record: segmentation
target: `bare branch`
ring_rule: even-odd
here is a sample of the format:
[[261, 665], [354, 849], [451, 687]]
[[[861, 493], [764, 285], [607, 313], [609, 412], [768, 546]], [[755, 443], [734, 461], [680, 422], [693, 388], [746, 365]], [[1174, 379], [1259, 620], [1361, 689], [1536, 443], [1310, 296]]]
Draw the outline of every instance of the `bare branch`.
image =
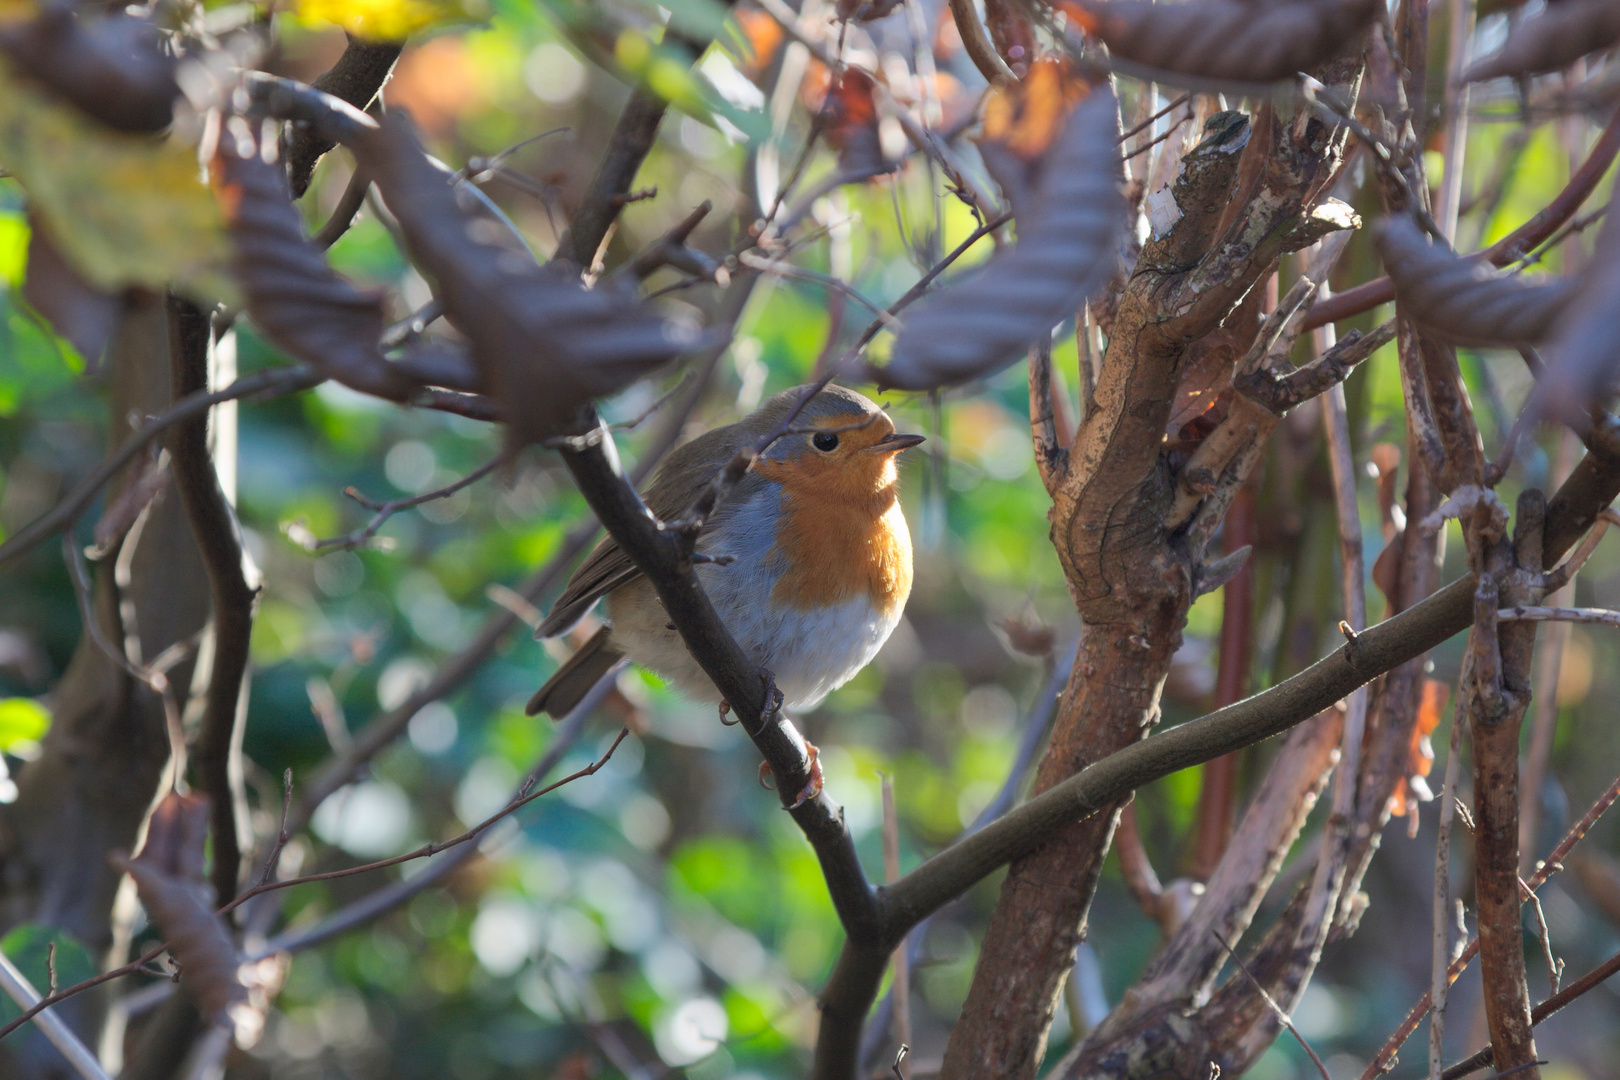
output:
[[25, 976], [7, 956], [0, 952], [0, 989], [22, 1010], [35, 1009], [34, 1021], [51, 1044], [60, 1051], [74, 1070], [85, 1080], [109, 1080], [96, 1057], [54, 1011], [43, 1007], [40, 995]]
[[[1498, 267], [1505, 266], [1518, 259], [1544, 241], [1575, 214], [1601, 181], [1620, 150], [1620, 109], [1611, 118], [1583, 164], [1576, 170], [1563, 190], [1543, 209], [1508, 235], [1480, 254], [1485, 260]], [[1318, 301], [1312, 308], [1305, 323], [1308, 329], [1347, 318], [1393, 300], [1396, 293], [1391, 278], [1382, 277]]]
[[[240, 728], [245, 719], [245, 684], [258, 584], [249, 575], [234, 510], [221, 489], [208, 435], [208, 416], [205, 412], [174, 426], [166, 436], [172, 471], [210, 584], [213, 659], [194, 748], [199, 788], [208, 797], [212, 816], [213, 886], [220, 901], [230, 900], [237, 890], [242, 858], [238, 816], [247, 810], [238, 761]], [[172, 396], [177, 399], [207, 390], [212, 331], [209, 318], [189, 302], [171, 296], [169, 303]]]
[[[1544, 862], [1539, 863], [1535, 871], [1526, 881], [1527, 890], [1535, 891], [1553, 874], [1562, 869], [1564, 860], [1602, 815], [1620, 796], [1620, 777], [1617, 777], [1570, 829]], [[1362, 1073], [1360, 1080], [1376, 1080], [1389, 1070], [1400, 1047], [1418, 1026], [1431, 1007], [1431, 996], [1426, 992], [1387, 1040]], [[1470, 941], [1448, 968], [1447, 979], [1453, 983], [1480, 949], [1478, 937]], [[1579, 982], [1565, 991], [1573, 991]]]
[[[1620, 953], [1616, 953], [1582, 977], [1535, 1006], [1532, 1012], [1532, 1021], [1538, 1024], [1584, 994], [1601, 985], [1620, 970]], [[1491, 1047], [1486, 1046], [1469, 1057], [1446, 1069], [1441, 1075], [1441, 1080], [1458, 1080], [1479, 1069], [1490, 1067], [1493, 1062]]]
[[68, 528], [106, 483], [143, 448], [173, 425], [207, 411], [220, 402], [249, 398], [267, 400], [310, 389], [325, 380], [306, 367], [300, 365], [264, 371], [240, 378], [229, 387], [210, 393], [198, 392], [176, 402], [163, 412], [152, 416], [79, 482], [67, 496], [50, 511], [18, 531], [0, 545], [0, 566], [22, 554], [57, 531]]
[[314, 541], [305, 545], [309, 551], [318, 552], [328, 549], [350, 550], [367, 546], [383, 524], [397, 512], [450, 496], [487, 476], [510, 460], [513, 455], [506, 450], [470, 473], [442, 487], [411, 497], [378, 503], [369, 498], [352, 486], [345, 488], [344, 494], [366, 508], [375, 512], [373, 518], [362, 528], [339, 537]]
[[[317, 78], [312, 85], [313, 89], [332, 96], [363, 112], [379, 94], [403, 48], [403, 42], [371, 41], [350, 36], [345, 50], [333, 67]], [[294, 198], [300, 198], [307, 189], [316, 164], [339, 140], [315, 125], [294, 127], [288, 135], [286, 153], [290, 186]], [[332, 221], [344, 220], [335, 212]]]

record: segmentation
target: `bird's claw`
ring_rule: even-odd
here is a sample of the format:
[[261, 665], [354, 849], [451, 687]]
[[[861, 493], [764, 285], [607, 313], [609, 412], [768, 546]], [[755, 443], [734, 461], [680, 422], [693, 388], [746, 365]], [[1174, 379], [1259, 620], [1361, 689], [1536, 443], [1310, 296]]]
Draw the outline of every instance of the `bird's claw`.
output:
[[719, 715], [721, 723], [727, 726], [733, 726], [740, 723], [740, 716], [735, 719], [728, 719], [731, 709], [729, 702], [723, 700], [718, 703]]
[[806, 741], [805, 745], [809, 757], [810, 771], [809, 781], [799, 793], [795, 801], [788, 809], [795, 810], [818, 797], [823, 790], [824, 779], [819, 760], [819, 750], [815, 745]]
[[762, 667], [757, 670], [765, 690], [766, 698], [765, 704], [761, 717], [761, 722], [767, 722], [774, 715], [782, 709], [784, 702], [784, 695], [774, 681], [774, 675], [769, 669]]

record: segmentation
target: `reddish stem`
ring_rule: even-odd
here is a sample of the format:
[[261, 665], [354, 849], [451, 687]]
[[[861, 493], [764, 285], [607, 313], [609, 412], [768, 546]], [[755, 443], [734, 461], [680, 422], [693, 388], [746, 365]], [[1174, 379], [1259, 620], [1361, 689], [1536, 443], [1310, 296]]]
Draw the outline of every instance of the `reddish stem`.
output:
[[[1595, 189], [1620, 151], [1620, 111], [1616, 111], [1604, 129], [1585, 162], [1577, 169], [1564, 189], [1546, 207], [1505, 237], [1479, 255], [1495, 266], [1503, 266], [1521, 257], [1551, 236], [1563, 224], [1570, 219]], [[1305, 330], [1339, 321], [1394, 300], [1394, 287], [1389, 277], [1381, 277], [1315, 302], [1306, 318]]]
[[[1235, 821], [1236, 775], [1241, 750], [1214, 759], [1204, 764], [1190, 874], [1199, 881], [1208, 881], [1228, 845]], [[1242, 699], [1250, 666], [1254, 619], [1254, 574], [1252, 560], [1225, 587], [1214, 702], [1218, 709]], [[1227, 514], [1224, 529], [1227, 554], [1255, 541], [1254, 496], [1247, 486], [1237, 493]]]

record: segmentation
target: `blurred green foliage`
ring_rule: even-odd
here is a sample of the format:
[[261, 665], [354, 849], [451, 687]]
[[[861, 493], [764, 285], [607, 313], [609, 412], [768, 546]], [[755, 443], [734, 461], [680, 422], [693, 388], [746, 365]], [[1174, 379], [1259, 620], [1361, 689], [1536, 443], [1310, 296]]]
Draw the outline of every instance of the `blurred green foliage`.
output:
[[[375, 923], [294, 959], [276, 1016], [251, 1065], [268, 1075], [436, 1077], [611, 1076], [659, 1058], [696, 1078], [801, 1076], [815, 1022], [814, 999], [842, 937], [812, 852], [755, 778], [758, 758], [742, 735], [649, 677], [634, 674], [554, 777], [589, 764], [626, 722], [636, 729], [605, 769], [531, 805], [466, 868]], [[499, 452], [500, 432], [472, 421], [394, 407], [329, 383], [300, 397], [241, 407], [238, 503], [248, 549], [266, 579], [255, 630], [246, 748], [256, 827], [273, 832], [283, 768], [302, 780], [369, 719], [401, 703], [497, 609], [490, 586], [514, 586], [552, 557], [586, 510], [554, 458], [537, 451], [458, 495], [394, 515], [366, 549], [311, 555], [291, 535], [337, 536], [363, 526], [370, 514], [340, 493], [351, 485], [377, 500], [419, 494], [462, 476]], [[1061, 648], [1077, 634], [1072, 604], [1047, 535], [1047, 498], [1032, 464], [1022, 367], [939, 401], [893, 397], [896, 422], [931, 439], [904, 467], [904, 504], [917, 544], [917, 583], [905, 623], [879, 660], [804, 721], [869, 869], [881, 867], [879, 775], [894, 778], [904, 869], [946, 844], [1003, 785], [1046, 664], [1006, 645], [1004, 620], [1050, 625]], [[526, 182], [488, 187], [543, 253], [553, 250], [628, 90], [577, 50], [584, 5], [501, 2], [488, 24], [413, 42], [387, 92], [391, 107], [409, 108], [453, 167], [560, 125], [569, 130], [517, 151], [510, 164]], [[421, 712], [365, 779], [332, 800], [290, 855], [306, 871], [336, 868], [454, 834], [500, 807], [554, 737], [520, 708], [560, 657], [522, 633], [509, 636], [461, 691]], [[28, 227], [17, 185], [0, 180], [0, 531], [7, 535], [49, 507], [96, 459], [106, 437], [106, 371], [90, 369], [19, 298]], [[1333, 648], [1338, 617], [1337, 547], [1316, 411], [1305, 408], [1282, 425], [1259, 479], [1257, 648], [1247, 689], [1258, 690]], [[718, 207], [693, 242], [723, 252], [740, 234], [746, 172], [781, 178], [805, 135], [803, 110], [774, 132], [764, 108], [718, 97], [715, 77], [685, 81], [637, 187], [658, 187], [658, 197], [627, 206], [607, 260], [613, 266], [710, 198]], [[913, 161], [898, 178], [830, 192], [807, 207], [799, 265], [844, 274], [874, 304], [889, 304], [975, 225], [932, 170]], [[737, 418], [770, 393], [806, 380], [832, 331], [847, 343], [870, 314], [813, 283], [773, 277], [758, 284], [689, 433]], [[0, 632], [18, 636], [39, 662], [0, 664], [0, 750], [38, 715], [19, 699], [47, 692], [63, 672], [78, 635], [74, 596], [49, 544], [0, 578]], [[1593, 704], [1617, 693], [1614, 645], [1577, 629], [1572, 661], [1586, 672], [1562, 711], [1550, 829], [1612, 769], [1617, 737]], [[936, 919], [919, 976], [916, 1030], [936, 1040], [965, 995], [993, 879]], [[1310, 1000], [1339, 1019], [1315, 1029], [1318, 1050], [1365, 1055], [1408, 999], [1388, 992], [1377, 963], [1330, 958]], [[1098, 976], [1082, 990], [1116, 1002], [1156, 949], [1159, 931], [1130, 903], [1111, 859], [1091, 923]], [[389, 289], [401, 317], [429, 294], [370, 210], [330, 251], [333, 265], [362, 284]], [[1145, 842], [1167, 880], [1180, 872], [1198, 803], [1199, 772], [1190, 769], [1139, 794]], [[1378, 440], [1405, 447], [1403, 411], [1393, 349], [1382, 350], [1349, 385], [1358, 463]], [[1166, 723], [1207, 710], [1223, 599], [1200, 600], [1162, 706]], [[1564, 181], [1568, 163], [1549, 124], [1535, 133], [1484, 236], [1492, 240], [1538, 209]], [[308, 924], [387, 880], [391, 872], [292, 889], [283, 906], [288, 925]], [[1527, 384], [1515, 357], [1467, 356], [1485, 399], [1518, 402]], [[334, 56], [336, 33], [287, 26], [283, 42], [289, 67], [309, 77]], [[327, 158], [305, 203], [312, 227], [332, 209], [351, 166], [337, 153]], [[603, 404], [613, 422], [637, 417], [680, 377], [675, 371]], [[286, 362], [243, 321], [234, 330], [242, 373]], [[1602, 551], [1582, 579], [1583, 601], [1613, 602], [1617, 562]], [[0, 942], [34, 976], [44, 928], [26, 927]], [[1370, 480], [1360, 500], [1368, 565], [1385, 543]], [[1304, 1075], [1297, 1048], [1281, 1043], [1251, 1075]], [[614, 55], [625, 70], [655, 72], [659, 55], [620, 40]], [[1073, 398], [1078, 358], [1071, 324], [1054, 351]], [[1546, 482], [1549, 456], [1535, 449], [1508, 483]], [[619, 440], [630, 460], [645, 451], [657, 417]], [[747, 82], [747, 52], [729, 32], [733, 56], [716, 64]], [[1481, 176], [1501, 132], [1474, 130]], [[1274, 746], [1246, 754], [1243, 782], [1253, 785]], [[1376, 872], [1374, 910], [1405, 886]], [[59, 941], [58, 975], [91, 962]], [[807, 187], [835, 168], [823, 152], [809, 163]], [[1438, 653], [1436, 677], [1454, 678], [1458, 651]], [[1581, 948], [1596, 953], [1616, 936], [1605, 925]], [[671, 10], [704, 18], [708, 6], [685, 0]], [[1073, 1035], [1065, 1017], [1054, 1036], [1054, 1053]], [[336, 708], [318, 718], [311, 703], [325, 695]], [[711, 304], [674, 292], [670, 304]]]

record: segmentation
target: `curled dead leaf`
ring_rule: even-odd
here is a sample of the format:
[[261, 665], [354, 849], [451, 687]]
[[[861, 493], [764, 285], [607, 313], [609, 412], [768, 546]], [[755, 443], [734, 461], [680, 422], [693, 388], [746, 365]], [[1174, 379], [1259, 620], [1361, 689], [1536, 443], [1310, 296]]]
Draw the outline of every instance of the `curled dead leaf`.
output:
[[395, 401], [408, 401], [420, 385], [385, 359], [378, 344], [385, 326], [382, 294], [362, 292], [332, 270], [324, 255], [305, 238], [300, 215], [293, 205], [284, 168], [270, 160], [248, 139], [226, 139], [215, 159], [215, 182], [235, 250], [233, 267], [245, 293], [248, 312], [265, 335], [283, 349], [354, 389]]
[[1536, 390], [1555, 410], [1572, 415], [1584, 415], [1595, 402], [1611, 394], [1620, 364], [1620, 323], [1613, 314], [1620, 303], [1620, 221], [1610, 212], [1599, 235], [1592, 258], [1581, 277], [1578, 293], [1564, 312], [1552, 344], [1547, 371]]
[[430, 162], [408, 117], [396, 110], [374, 131], [365, 132], [352, 146], [360, 166], [368, 171], [398, 222], [414, 258], [435, 283], [449, 320], [467, 336], [485, 387], [497, 399], [513, 442], [528, 443], [577, 430], [583, 407], [593, 399], [620, 389], [702, 342], [702, 335], [653, 311], [613, 284], [587, 290], [573, 270], [557, 263], [543, 267], [507, 242], [502, 228], [469, 205], [447, 174]]
[[985, 102], [983, 126], [984, 138], [1003, 146], [1027, 161], [1033, 161], [1045, 153], [1073, 110], [1090, 93], [1090, 85], [1068, 61], [1062, 57], [1050, 56], [1037, 59], [1020, 82], [994, 87]]
[[840, 73], [828, 86], [825, 108], [827, 142], [837, 150], [839, 167], [847, 173], [884, 171], [894, 166], [885, 160], [880, 134], [877, 107], [874, 98], [874, 81], [865, 72], [851, 68]]
[[1500, 50], [1478, 61], [1469, 68], [1465, 76], [1467, 81], [1478, 81], [1507, 76], [1523, 77], [1559, 70], [1583, 56], [1610, 47], [1620, 40], [1620, 5], [1611, 0], [1559, 0], [1538, 13], [1518, 22]]
[[1113, 56], [1161, 72], [1211, 80], [1268, 82], [1286, 79], [1359, 47], [1366, 28], [1384, 5], [1378, 0], [1274, 0], [1258, 3], [1241, 0], [1187, 0], [1181, 3], [1158, 4], [1145, 0], [1079, 0], [1064, 9], [1078, 8], [1086, 17], [1077, 21], [1109, 48]]
[[1443, 340], [1454, 344], [1506, 346], [1537, 343], [1550, 335], [1555, 321], [1575, 296], [1576, 283], [1560, 279], [1538, 282], [1498, 273], [1479, 259], [1463, 259], [1435, 244], [1410, 217], [1398, 216], [1384, 219], [1376, 226], [1373, 238], [1394, 286], [1403, 311]]
[[170, 792], [152, 813], [144, 846], [134, 859], [119, 857], [114, 861], [132, 876], [146, 910], [162, 932], [180, 972], [180, 984], [204, 1017], [214, 1020], [226, 1018], [233, 1006], [247, 1000], [247, 990], [238, 977], [239, 957], [234, 940], [222, 917], [214, 913], [212, 889], [204, 882], [204, 850], [210, 817], [208, 799], [195, 795], [185, 796]]
[[175, 78], [176, 61], [163, 51], [160, 34], [148, 20], [125, 14], [77, 16], [70, 5], [45, 5], [33, 19], [0, 26], [0, 49], [21, 73], [92, 118], [120, 131], [142, 133], [157, 132], [172, 123], [174, 101], [181, 92]]
[[1117, 146], [1117, 103], [1111, 91], [1099, 88], [1071, 114], [1033, 173], [1019, 224], [1019, 242], [995, 255], [979, 270], [954, 281], [923, 302], [897, 338], [890, 363], [871, 373], [880, 386], [919, 390], [954, 384], [989, 375], [1012, 363], [1112, 277], [1126, 214]]

